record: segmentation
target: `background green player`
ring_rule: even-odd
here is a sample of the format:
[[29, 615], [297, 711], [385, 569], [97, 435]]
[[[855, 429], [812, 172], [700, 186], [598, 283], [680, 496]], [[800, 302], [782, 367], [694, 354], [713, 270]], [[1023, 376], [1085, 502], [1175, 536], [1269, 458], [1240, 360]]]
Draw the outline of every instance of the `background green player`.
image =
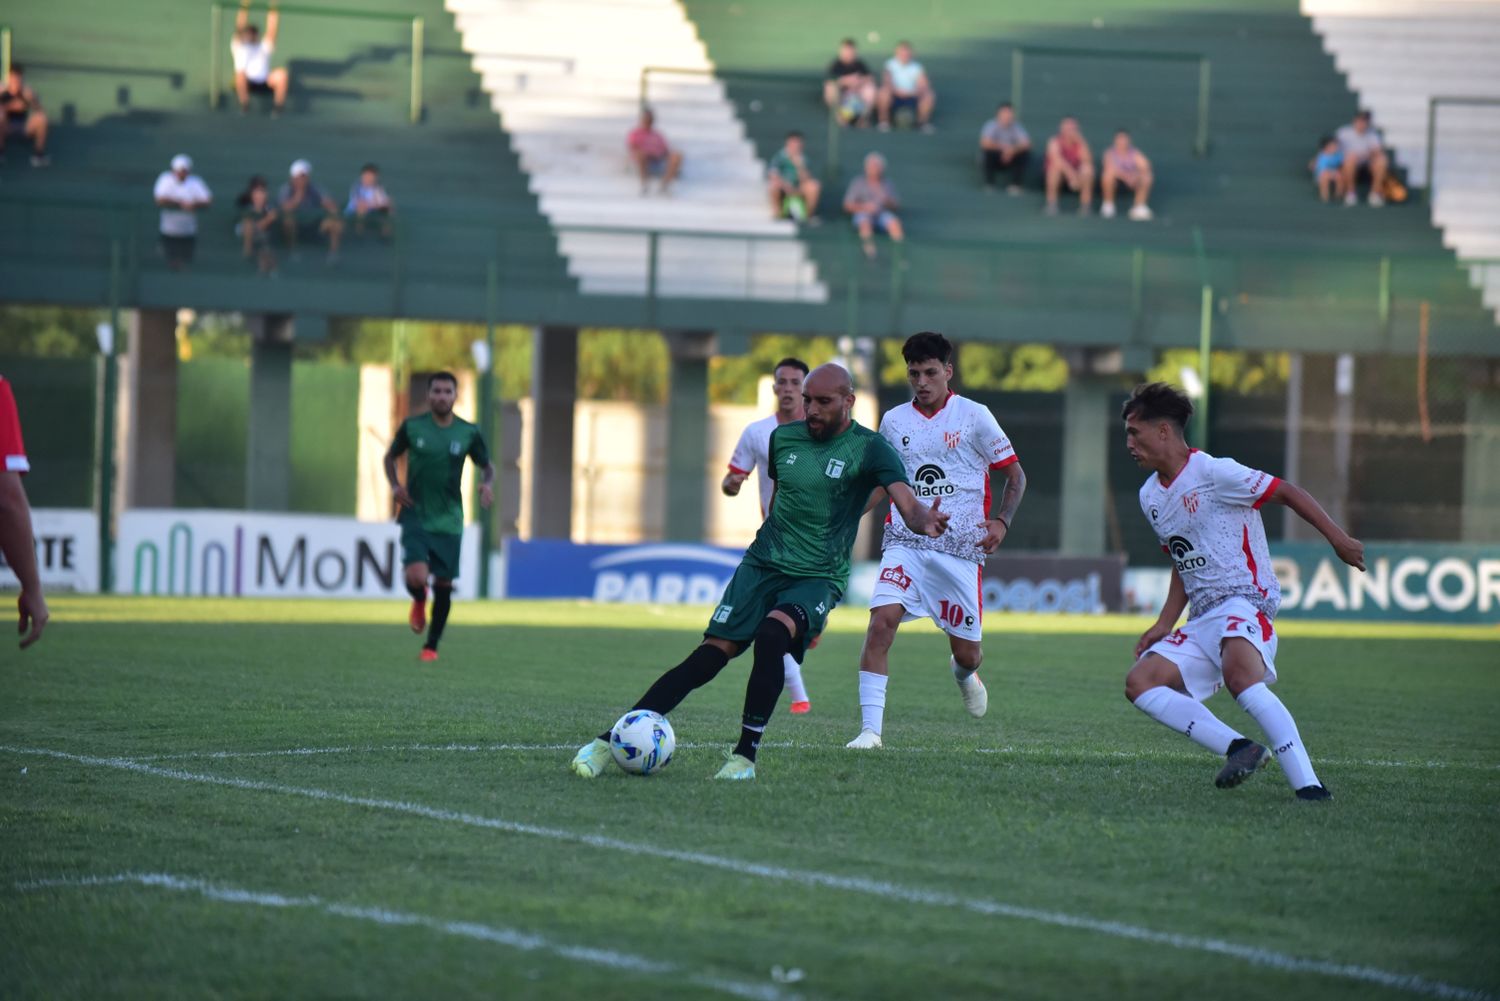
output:
[[[661, 676], [633, 707], [668, 715], [691, 691], [711, 681], [729, 661], [754, 643], [754, 661], [746, 690], [740, 738], [715, 779], [754, 779], [757, 747], [784, 685], [783, 655], [819, 633], [848, 582], [850, 552], [864, 511], [875, 489], [883, 487], [913, 533], [935, 537], [945, 531], [949, 515], [921, 504], [911, 490], [901, 457], [880, 434], [852, 422], [853, 393], [848, 372], [834, 363], [815, 368], [802, 386], [806, 419], [779, 426], [771, 436], [768, 466], [775, 484], [768, 514], [710, 619], [702, 644], [681, 663]], [[570, 768], [585, 779], [598, 776], [612, 758], [607, 732], [581, 747]]]
[[[383, 463], [397, 505], [406, 586], [413, 599], [409, 620], [413, 632], [429, 631], [419, 658], [424, 661], [437, 661], [437, 648], [450, 611], [453, 580], [458, 576], [463, 520], [461, 478], [465, 461], [471, 457], [482, 472], [480, 506], [490, 508], [493, 498], [494, 468], [479, 427], [452, 414], [458, 383], [453, 374], [443, 371], [429, 376], [427, 396], [429, 412], [407, 418], [400, 426]], [[406, 486], [399, 483], [397, 457], [408, 452]], [[433, 604], [430, 627], [426, 615], [427, 580], [432, 576]]]

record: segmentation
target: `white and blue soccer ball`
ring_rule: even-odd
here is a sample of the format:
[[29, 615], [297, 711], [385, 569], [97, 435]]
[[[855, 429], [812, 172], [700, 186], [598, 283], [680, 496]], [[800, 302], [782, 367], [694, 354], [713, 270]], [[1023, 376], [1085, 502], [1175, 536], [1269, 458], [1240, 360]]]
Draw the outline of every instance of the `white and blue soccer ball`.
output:
[[675, 735], [667, 718], [653, 711], [636, 709], [626, 712], [610, 730], [609, 743], [615, 761], [625, 772], [642, 775], [650, 775], [664, 768], [671, 761], [675, 746]]

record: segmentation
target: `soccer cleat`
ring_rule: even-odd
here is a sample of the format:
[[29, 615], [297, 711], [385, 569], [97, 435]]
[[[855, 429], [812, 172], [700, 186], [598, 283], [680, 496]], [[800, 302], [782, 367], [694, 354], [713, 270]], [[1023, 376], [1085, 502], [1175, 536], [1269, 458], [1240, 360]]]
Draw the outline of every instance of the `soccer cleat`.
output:
[[439, 658], [438, 650], [425, 647], [420, 651], [419, 658], [422, 662], [436, 662]]
[[806, 714], [810, 712], [810, 701], [795, 701], [790, 704], [789, 709], [789, 713], [797, 715]]
[[409, 625], [413, 633], [420, 633], [424, 631], [427, 623], [425, 599], [421, 600], [413, 599], [409, 615]]
[[729, 780], [742, 781], [755, 779], [755, 762], [739, 754], [727, 753], [725, 763], [713, 777], [717, 780]]
[[849, 749], [879, 749], [883, 746], [880, 734], [868, 729], [863, 729], [859, 735], [844, 746]]
[[1219, 788], [1230, 788], [1238, 785], [1268, 762], [1271, 757], [1270, 753], [1265, 747], [1246, 738], [1238, 738], [1230, 744], [1226, 758], [1226, 763], [1215, 778], [1215, 785]]
[[570, 767], [573, 772], [581, 777], [591, 779], [598, 776], [612, 759], [612, 755], [609, 744], [600, 738], [596, 738], [579, 749], [572, 760]]
[[987, 712], [988, 700], [987, 691], [982, 681], [976, 673], [971, 675], [966, 679], [958, 681], [958, 686], [966, 709], [970, 715], [976, 718], [982, 718]]
[[1331, 792], [1321, 785], [1309, 785], [1295, 791], [1296, 798], [1307, 801], [1321, 801], [1333, 799]]

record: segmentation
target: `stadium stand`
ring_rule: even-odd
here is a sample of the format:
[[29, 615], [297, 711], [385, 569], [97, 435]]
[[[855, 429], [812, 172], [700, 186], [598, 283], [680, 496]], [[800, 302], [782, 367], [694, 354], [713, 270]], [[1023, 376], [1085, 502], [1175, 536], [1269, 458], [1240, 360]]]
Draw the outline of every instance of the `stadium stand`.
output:
[[[1412, 184], [1426, 186], [1429, 157], [1433, 168], [1432, 218], [1443, 230], [1443, 241], [1463, 260], [1474, 261], [1470, 269], [1490, 308], [1500, 308], [1500, 196], [1493, 182], [1493, 168], [1500, 156], [1500, 6], [1491, 0], [1450, 0], [1438, 3], [1403, 0], [1302, 0], [1302, 7], [1364, 106], [1372, 111]], [[1432, 121], [1433, 98], [1441, 98]], [[1436, 139], [1429, 151], [1429, 134]]]

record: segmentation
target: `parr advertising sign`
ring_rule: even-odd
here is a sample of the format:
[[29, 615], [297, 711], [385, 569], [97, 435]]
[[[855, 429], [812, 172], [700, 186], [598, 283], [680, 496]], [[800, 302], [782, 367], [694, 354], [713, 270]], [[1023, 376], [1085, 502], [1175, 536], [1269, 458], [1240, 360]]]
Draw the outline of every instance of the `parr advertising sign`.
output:
[[[61, 509], [33, 508], [31, 514], [39, 574], [44, 590], [69, 590], [85, 593], [95, 593], [99, 590], [98, 573], [99, 569], [98, 520], [94, 512], [87, 509]], [[0, 588], [18, 588], [20, 584], [0, 554]]]
[[[404, 596], [398, 525], [386, 522], [364, 522], [345, 517], [247, 512], [160, 509], [127, 511], [120, 517], [115, 576], [119, 593], [267, 597], [391, 598]], [[477, 588], [478, 532], [474, 525], [465, 529], [460, 556], [460, 579]]]
[[508, 540], [505, 545], [506, 596], [513, 598], [588, 598], [601, 602], [711, 605], [717, 601], [744, 554], [741, 550], [686, 543], [666, 543], [635, 545], [581, 545], [562, 540]]
[[1272, 544], [1273, 566], [1284, 596], [1279, 614], [1334, 619], [1396, 619], [1443, 622], [1500, 623], [1500, 545], [1369, 543], [1365, 551], [1367, 573], [1362, 573], [1341, 563], [1325, 543]]

